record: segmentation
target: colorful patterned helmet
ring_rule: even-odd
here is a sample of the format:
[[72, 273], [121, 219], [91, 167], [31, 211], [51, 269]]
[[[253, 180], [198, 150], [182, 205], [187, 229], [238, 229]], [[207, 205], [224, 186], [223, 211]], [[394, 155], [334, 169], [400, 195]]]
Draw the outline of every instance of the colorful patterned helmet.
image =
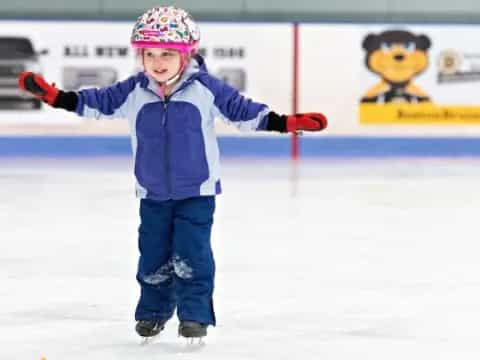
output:
[[138, 18], [132, 32], [131, 39], [132, 46], [137, 49], [146, 48], [163, 48], [176, 49], [183, 53], [196, 52], [200, 38], [199, 28], [189, 13], [182, 9], [171, 6], [162, 6], [160, 7], [155, 7], [147, 11]]

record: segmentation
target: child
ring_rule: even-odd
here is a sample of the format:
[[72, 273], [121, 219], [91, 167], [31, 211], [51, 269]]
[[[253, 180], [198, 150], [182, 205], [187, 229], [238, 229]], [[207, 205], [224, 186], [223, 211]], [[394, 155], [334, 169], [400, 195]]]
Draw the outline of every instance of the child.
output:
[[136, 194], [140, 198], [139, 259], [137, 278], [141, 288], [140, 298], [135, 312], [136, 330], [139, 335], [147, 338], [158, 334], [172, 316], [176, 307], [179, 321], [179, 335], [188, 338], [200, 338], [206, 335], [208, 325], [216, 325], [212, 299], [215, 267], [210, 241], [216, 195], [221, 193], [219, 174], [219, 153], [214, 128], [214, 117], [220, 117], [243, 130], [260, 130], [286, 132], [323, 130], [327, 125], [326, 117], [318, 112], [286, 116], [277, 114], [264, 105], [243, 97], [236, 90], [208, 73], [203, 58], [196, 53], [200, 37], [197, 25], [186, 11], [170, 6], [154, 7], [138, 18], [131, 37], [131, 44], [136, 51], [144, 71], [106, 88], [84, 90], [77, 92], [65, 92], [46, 82], [40, 75], [29, 72], [22, 73], [19, 78], [19, 86], [50, 105], [88, 117], [123, 117], [129, 120], [135, 164]]

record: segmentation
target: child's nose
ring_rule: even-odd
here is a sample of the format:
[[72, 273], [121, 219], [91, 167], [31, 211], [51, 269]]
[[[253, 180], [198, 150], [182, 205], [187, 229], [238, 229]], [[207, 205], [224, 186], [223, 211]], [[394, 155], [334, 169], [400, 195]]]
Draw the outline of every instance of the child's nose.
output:
[[159, 64], [164, 63], [164, 58], [160, 56], [155, 56], [153, 59], [153, 60], [155, 64]]

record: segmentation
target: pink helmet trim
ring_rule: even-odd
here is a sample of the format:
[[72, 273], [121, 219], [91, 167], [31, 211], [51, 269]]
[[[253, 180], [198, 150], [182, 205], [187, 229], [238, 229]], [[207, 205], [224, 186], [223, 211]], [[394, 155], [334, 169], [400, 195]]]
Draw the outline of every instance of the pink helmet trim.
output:
[[196, 52], [198, 48], [198, 42], [190, 43], [167, 42], [147, 41], [136, 41], [132, 42], [132, 46], [137, 49], [148, 48], [155, 48], [172, 49], [177, 50], [183, 53], [188, 53], [192, 51]]

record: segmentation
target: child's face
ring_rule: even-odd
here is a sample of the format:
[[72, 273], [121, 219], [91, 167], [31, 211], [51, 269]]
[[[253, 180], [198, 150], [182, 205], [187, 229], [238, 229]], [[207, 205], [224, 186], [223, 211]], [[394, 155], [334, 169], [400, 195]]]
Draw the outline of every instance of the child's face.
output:
[[179, 51], [170, 49], [152, 48], [146, 48], [143, 53], [143, 62], [146, 73], [161, 83], [166, 81], [175, 76], [181, 68], [181, 55]]

